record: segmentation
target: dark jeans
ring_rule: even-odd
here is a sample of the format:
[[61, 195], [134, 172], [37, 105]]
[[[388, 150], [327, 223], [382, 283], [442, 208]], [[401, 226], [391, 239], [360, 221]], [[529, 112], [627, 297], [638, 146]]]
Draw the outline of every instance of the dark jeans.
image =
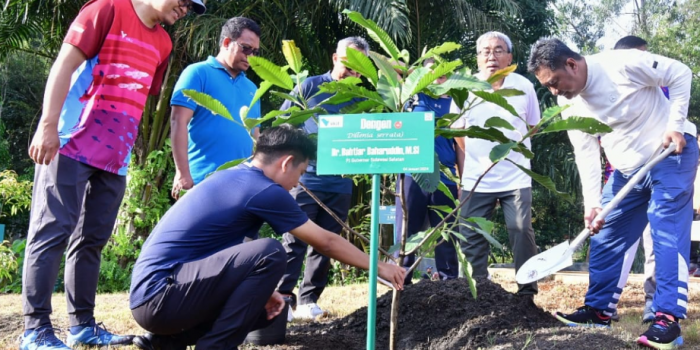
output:
[[234, 349], [241, 344], [250, 331], [267, 326], [273, 321], [266, 319], [265, 305], [274, 291], [276, 284], [284, 272], [286, 255], [281, 244], [273, 239], [265, 238], [237, 245], [217, 252], [206, 258], [182, 264], [174, 270], [165, 289], [145, 304], [132, 310], [132, 314], [139, 325], [148, 331], [158, 335], [174, 335], [190, 344], [196, 344], [196, 349]]
[[125, 177], [95, 168], [59, 154], [49, 165], [36, 165], [29, 229], [25, 254], [22, 295], [26, 330], [52, 324], [49, 318], [52, 311], [51, 297], [58, 275], [60, 263], [67, 246], [64, 281], [70, 325], [75, 326], [93, 321], [93, 316], [102, 250], [112, 233], [119, 207], [124, 195], [126, 181]]
[[[481, 217], [491, 220], [498, 200], [502, 207], [509, 236], [509, 241], [513, 254], [516, 271], [531, 257], [537, 254], [537, 247], [535, 242], [534, 233], [531, 222], [531, 214], [532, 192], [530, 187], [515, 190], [490, 193], [475, 192], [468, 202], [462, 206], [460, 213], [460, 220], [466, 224], [465, 219], [471, 217]], [[490, 244], [483, 235], [463, 225], [459, 229], [468, 242], [460, 242], [462, 252], [471, 264], [473, 269], [472, 277], [488, 277], [488, 258], [490, 250]], [[524, 285], [518, 285], [518, 294], [537, 294], [537, 282]], [[466, 199], [470, 192], [463, 190], [461, 196], [462, 200]]]
[[[446, 213], [430, 208], [430, 206], [447, 206], [452, 209], [456, 207], [455, 202], [449, 199], [445, 194], [438, 190], [432, 193], [424, 192], [411, 176], [405, 176], [404, 183], [408, 216], [407, 237], [410, 237], [419, 232], [428, 228], [427, 224], [433, 227], [441, 222]], [[435, 247], [435, 261], [437, 269], [442, 278], [449, 279], [457, 278], [459, 265], [455, 247], [452, 242], [444, 242]], [[401, 202], [397, 197], [396, 202], [396, 242], [400, 241], [403, 224], [403, 213]], [[415, 261], [415, 254], [404, 257], [403, 267], [411, 267]], [[447, 185], [454, 198], [458, 198], [458, 190], [456, 185]], [[448, 224], [455, 222], [455, 215], [447, 220]], [[405, 283], [410, 283], [411, 276], [407, 274]], [[397, 186], [397, 191], [401, 194], [400, 180]], [[454, 241], [458, 240], [453, 236]]]
[[[299, 289], [299, 305], [316, 303], [320, 297], [327, 283], [330, 266], [330, 258], [321, 254], [306, 243], [289, 233], [284, 233], [283, 242], [287, 255], [287, 268], [278, 288], [279, 292], [285, 294], [292, 294], [301, 273], [305, 255], [306, 255], [306, 263], [303, 280]], [[299, 186], [290, 191], [302, 209], [312, 221], [322, 228], [339, 234], [342, 230], [342, 226]], [[314, 191], [312, 192], [344, 222], [347, 218], [351, 203], [351, 195], [331, 192]]]

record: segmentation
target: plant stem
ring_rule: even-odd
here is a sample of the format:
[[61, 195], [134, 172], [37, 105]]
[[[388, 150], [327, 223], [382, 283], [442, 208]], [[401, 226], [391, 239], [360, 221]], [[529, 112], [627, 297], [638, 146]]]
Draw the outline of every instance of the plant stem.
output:
[[[345, 229], [360, 239], [364, 242], [368, 244], [370, 243], [369, 239], [354, 230], [342, 220], [329, 208], [312, 192], [301, 182], [299, 184], [309, 195], [315, 201]], [[379, 247], [379, 252], [391, 260], [394, 260], [393, 256], [385, 250]]]
[[389, 341], [390, 339], [389, 350], [396, 350], [396, 342], [398, 330], [398, 318], [400, 306], [400, 299], [401, 291], [393, 288], [392, 301], [390, 324], [390, 334]]

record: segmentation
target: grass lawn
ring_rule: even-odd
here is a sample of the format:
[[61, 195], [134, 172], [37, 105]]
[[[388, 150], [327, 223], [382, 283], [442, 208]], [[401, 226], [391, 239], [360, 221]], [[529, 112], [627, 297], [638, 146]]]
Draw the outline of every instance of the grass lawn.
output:
[[[622, 296], [619, 307], [621, 321], [614, 324], [612, 329], [607, 331], [632, 344], [638, 335], [647, 328], [640, 323], [644, 301], [643, 290], [640, 282], [630, 282]], [[121, 334], [140, 334], [144, 331], [133, 321], [128, 305], [128, 294], [103, 294], [97, 296], [96, 320], [105, 324], [108, 330]], [[535, 299], [536, 304], [548, 311], [561, 310], [567, 312], [571, 311], [582, 304], [587, 284], [566, 284], [554, 281], [546, 281], [539, 284], [540, 292]], [[340, 318], [367, 304], [368, 288], [366, 284], [347, 286], [336, 286], [327, 288], [319, 304], [330, 313], [329, 317]], [[0, 349], [18, 349], [17, 340], [22, 331], [21, 300], [20, 295], [0, 295]], [[685, 349], [700, 349], [700, 308], [696, 302], [700, 293], [700, 283], [691, 283], [689, 302], [688, 319], [682, 322]], [[55, 327], [67, 329], [67, 320], [65, 294], [56, 294], [53, 298], [53, 307], [55, 311], [52, 318]], [[498, 276], [496, 280], [508, 291], [514, 292], [516, 288], [515, 282]], [[531, 347], [526, 345], [525, 349], [538, 349], [536, 343], [539, 333], [534, 333]], [[389, 291], [386, 287], [379, 285], [378, 290], [380, 295]], [[134, 347], [123, 347], [120, 349], [137, 349]], [[503, 349], [503, 347], [494, 347], [488, 349]]]

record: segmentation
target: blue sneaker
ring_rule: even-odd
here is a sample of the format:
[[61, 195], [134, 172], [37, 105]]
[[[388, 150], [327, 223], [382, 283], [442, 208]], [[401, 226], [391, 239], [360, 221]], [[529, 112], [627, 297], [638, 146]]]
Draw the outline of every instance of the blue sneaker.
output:
[[20, 350], [70, 350], [70, 348], [55, 336], [53, 327], [40, 327], [30, 332], [29, 334], [20, 336]]
[[99, 323], [92, 326], [86, 326], [81, 331], [76, 334], [69, 333], [67, 337], [67, 343], [69, 346], [84, 345], [93, 346], [116, 345], [132, 345], [133, 335], [123, 336], [113, 334], [106, 330], [102, 323]]

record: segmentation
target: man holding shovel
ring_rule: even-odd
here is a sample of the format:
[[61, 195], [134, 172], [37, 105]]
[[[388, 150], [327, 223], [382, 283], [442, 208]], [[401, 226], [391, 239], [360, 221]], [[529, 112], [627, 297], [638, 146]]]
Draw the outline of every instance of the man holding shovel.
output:
[[[698, 162], [698, 149], [695, 126], [687, 120], [691, 80], [691, 70], [679, 61], [637, 50], [615, 50], [584, 57], [574, 52], [557, 38], [539, 39], [532, 48], [527, 68], [554, 94], [570, 99], [579, 95], [590, 116], [609, 125], [614, 131], [601, 137], [601, 143], [610, 162], [616, 169], [603, 189], [601, 199], [600, 182], [600, 147], [596, 137], [579, 132], [569, 132], [575, 153], [577, 166], [581, 175], [585, 206], [584, 221], [592, 233], [590, 257], [590, 283], [584, 305], [571, 314], [555, 313], [557, 319], [571, 326], [591, 326], [608, 327], [628, 275], [639, 239], [646, 225], [650, 224], [655, 254], [664, 258], [657, 261], [657, 287], [653, 303], [656, 313], [654, 322], [638, 339], [639, 344], [659, 349], [668, 349], [683, 343], [678, 319], [686, 318], [687, 300], [687, 272], [691, 223], [693, 184]], [[601, 210], [645, 163], [673, 141], [676, 151], [656, 165], [604, 220], [595, 217]], [[668, 100], [658, 86], [668, 86], [670, 93]]]

